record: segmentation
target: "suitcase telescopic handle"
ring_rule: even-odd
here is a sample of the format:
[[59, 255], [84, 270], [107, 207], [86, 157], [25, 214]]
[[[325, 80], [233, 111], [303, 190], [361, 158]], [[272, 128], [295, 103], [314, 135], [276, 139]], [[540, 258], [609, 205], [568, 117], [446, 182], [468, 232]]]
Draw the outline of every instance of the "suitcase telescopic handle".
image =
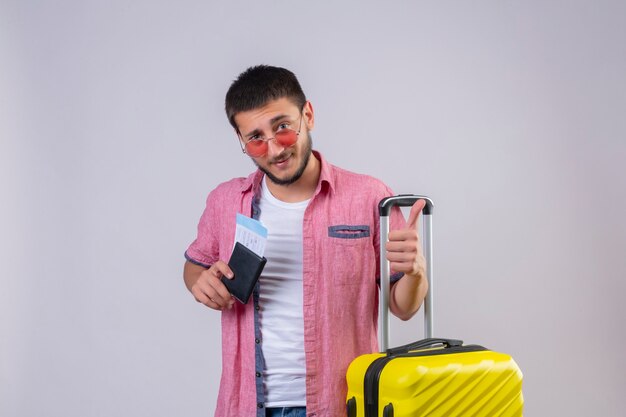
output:
[[389, 216], [392, 207], [396, 206], [401, 207], [408, 207], [412, 206], [416, 202], [421, 199], [425, 200], [426, 204], [422, 212], [425, 215], [432, 215], [434, 205], [431, 199], [425, 196], [414, 195], [410, 194], [402, 194], [397, 196], [387, 197], [380, 201], [379, 206], [379, 212], [380, 216]]
[[434, 330], [433, 311], [433, 266], [432, 243], [432, 216], [434, 205], [430, 197], [419, 195], [403, 194], [385, 198], [379, 202], [380, 228], [380, 285], [379, 308], [379, 333], [378, 338], [381, 352], [385, 352], [389, 347], [389, 301], [390, 279], [390, 265], [386, 255], [386, 247], [389, 231], [389, 219], [391, 210], [394, 206], [403, 207], [411, 206], [420, 199], [425, 200], [426, 204], [422, 211], [423, 221], [422, 241], [424, 254], [427, 264], [426, 270], [429, 289], [424, 301], [424, 328], [425, 338], [432, 338]]

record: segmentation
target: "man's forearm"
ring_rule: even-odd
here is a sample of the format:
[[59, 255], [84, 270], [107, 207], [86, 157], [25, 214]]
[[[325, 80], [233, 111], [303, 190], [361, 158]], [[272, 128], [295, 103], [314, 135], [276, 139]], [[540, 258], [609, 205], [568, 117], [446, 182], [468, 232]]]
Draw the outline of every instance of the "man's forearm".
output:
[[416, 276], [406, 274], [397, 282], [392, 287], [390, 293], [390, 309], [393, 314], [403, 320], [408, 320], [419, 310], [428, 291], [428, 283], [425, 274], [421, 273]]

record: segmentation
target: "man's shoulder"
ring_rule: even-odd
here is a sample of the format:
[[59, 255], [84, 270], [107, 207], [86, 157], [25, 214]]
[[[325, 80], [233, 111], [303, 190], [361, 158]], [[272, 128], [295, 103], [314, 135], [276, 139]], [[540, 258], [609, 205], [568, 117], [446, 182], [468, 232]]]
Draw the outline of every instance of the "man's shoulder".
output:
[[236, 177], [229, 180], [224, 181], [219, 184], [214, 188], [213, 192], [231, 192], [237, 190], [241, 190], [245, 188], [245, 184], [249, 182], [249, 177]]
[[256, 173], [252, 173], [247, 177], [236, 177], [218, 184], [209, 194], [208, 199], [216, 199], [220, 200], [236, 198], [240, 198], [241, 194], [252, 188]]
[[358, 173], [336, 166], [332, 165], [332, 171], [336, 187], [342, 189], [369, 190], [373, 192], [388, 193], [390, 190], [388, 186], [381, 180], [368, 174]]

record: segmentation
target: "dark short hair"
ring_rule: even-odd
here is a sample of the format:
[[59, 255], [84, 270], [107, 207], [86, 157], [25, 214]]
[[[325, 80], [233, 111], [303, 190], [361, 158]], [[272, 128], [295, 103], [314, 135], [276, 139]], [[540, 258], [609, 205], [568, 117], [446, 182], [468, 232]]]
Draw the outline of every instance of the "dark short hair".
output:
[[226, 95], [225, 108], [228, 120], [233, 127], [238, 130], [234, 118], [238, 113], [255, 109], [262, 107], [271, 101], [286, 97], [301, 109], [306, 102], [306, 97], [294, 73], [284, 68], [262, 65], [257, 65], [249, 68], [242, 73], [238, 77], [231, 85]]

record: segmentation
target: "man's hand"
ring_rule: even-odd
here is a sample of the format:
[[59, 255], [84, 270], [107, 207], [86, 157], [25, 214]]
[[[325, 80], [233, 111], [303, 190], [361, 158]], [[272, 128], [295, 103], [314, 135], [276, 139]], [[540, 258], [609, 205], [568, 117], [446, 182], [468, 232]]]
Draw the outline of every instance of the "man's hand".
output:
[[221, 281], [222, 275], [231, 280], [233, 276], [233, 272], [225, 262], [218, 261], [208, 269], [186, 262], [184, 273], [185, 281], [190, 291], [197, 301], [205, 305], [210, 308], [221, 311], [232, 308], [235, 301], [224, 284]]
[[387, 259], [389, 260], [391, 269], [405, 274], [398, 282], [391, 287], [389, 306], [393, 314], [403, 320], [408, 320], [416, 313], [422, 304], [428, 289], [428, 282], [425, 274], [426, 268], [426, 263], [419, 240], [417, 229], [419, 216], [426, 203], [425, 200], [418, 200], [412, 207], [405, 229], [389, 232], [389, 241], [386, 245], [387, 251]]
[[425, 277], [426, 262], [422, 250], [417, 229], [419, 217], [426, 203], [424, 199], [420, 199], [412, 206], [407, 224], [405, 229], [389, 232], [389, 240], [386, 245], [388, 259], [392, 270], [397, 272], [401, 272], [414, 277]]

